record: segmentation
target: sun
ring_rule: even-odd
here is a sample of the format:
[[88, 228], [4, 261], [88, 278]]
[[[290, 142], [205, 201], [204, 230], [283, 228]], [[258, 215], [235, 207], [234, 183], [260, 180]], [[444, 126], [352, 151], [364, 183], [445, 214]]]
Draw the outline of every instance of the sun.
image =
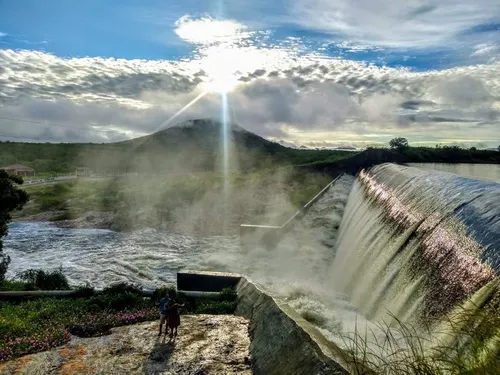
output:
[[204, 83], [204, 87], [205, 91], [210, 92], [220, 93], [222, 94], [227, 93], [232, 91], [238, 83], [238, 81], [235, 76], [231, 75], [219, 75], [221, 76], [214, 77], [210, 79]]
[[238, 80], [238, 72], [240, 65], [236, 59], [235, 55], [236, 49], [226, 45], [218, 45], [220, 46], [211, 47], [204, 51], [205, 55], [200, 61], [200, 68], [206, 73], [206, 80], [203, 84], [203, 87], [206, 92], [225, 93], [231, 92], [240, 82]]

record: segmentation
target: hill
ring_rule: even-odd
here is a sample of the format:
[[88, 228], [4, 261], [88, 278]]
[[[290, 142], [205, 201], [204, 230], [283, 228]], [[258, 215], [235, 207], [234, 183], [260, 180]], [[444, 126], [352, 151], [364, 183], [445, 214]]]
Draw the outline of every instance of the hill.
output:
[[[218, 171], [222, 165], [222, 124], [216, 120], [206, 119], [187, 120], [177, 125], [150, 135], [122, 142], [102, 144], [62, 143], [36, 143], [4, 142], [0, 143], [0, 166], [18, 163], [32, 167], [39, 173], [71, 173], [77, 167], [86, 167], [96, 172], [105, 173], [139, 172], [150, 173], [189, 171]], [[277, 165], [292, 165], [312, 163], [320, 161], [331, 162], [351, 156], [350, 152], [330, 150], [304, 150], [288, 148], [277, 143], [271, 142], [232, 123], [229, 128], [230, 164], [231, 169], [251, 169]]]

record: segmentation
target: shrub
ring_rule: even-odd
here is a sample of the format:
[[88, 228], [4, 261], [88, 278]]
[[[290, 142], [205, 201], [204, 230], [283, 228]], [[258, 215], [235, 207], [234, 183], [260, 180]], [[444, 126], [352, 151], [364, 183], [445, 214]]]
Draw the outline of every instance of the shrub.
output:
[[84, 317], [79, 319], [75, 322], [70, 323], [67, 328], [69, 332], [73, 335], [80, 337], [88, 337], [101, 335], [109, 333], [109, 330], [116, 324], [116, 320], [114, 319], [113, 315], [105, 314], [101, 313], [101, 314], [88, 315]]
[[110, 286], [103, 289], [102, 294], [105, 295], [114, 295], [128, 293], [136, 295], [142, 295], [142, 290], [139, 286], [132, 284], [121, 282], [123, 283], [118, 283], [110, 285]]
[[168, 291], [170, 297], [176, 299], [178, 299], [178, 294], [175, 286], [174, 285], [170, 285], [165, 287], [155, 289], [151, 298], [152, 300], [156, 302], [163, 298]]
[[237, 306], [236, 302], [232, 301], [208, 300], [204, 300], [206, 301], [201, 301], [197, 304], [194, 312], [197, 314], [212, 314], [216, 315], [229, 314], [233, 314]]
[[237, 297], [237, 295], [233, 288], [227, 287], [229, 288], [224, 288], [219, 294], [219, 299], [223, 301], [235, 301]]
[[26, 288], [30, 289], [47, 290], [69, 290], [70, 288], [69, 284], [65, 276], [62, 271], [62, 268], [59, 269], [51, 272], [47, 272], [42, 270], [29, 269], [19, 274], [17, 277], [26, 283]]
[[42, 351], [48, 350], [68, 342], [70, 338], [70, 332], [59, 327], [57, 328], [48, 328], [42, 332], [31, 336], [13, 338], [7, 341], [1, 342], [0, 340], [0, 362], [15, 358], [21, 356]]
[[[0, 286], [0, 290], [7, 291], [21, 291], [30, 290], [31, 285], [28, 285], [27, 283], [20, 281], [11, 280], [7, 280], [2, 284]], [[33, 288], [32, 286], [31, 291]]]
[[88, 284], [84, 284], [86, 285], [78, 286], [75, 290], [75, 297], [78, 298], [87, 298], [91, 297], [95, 295], [95, 289], [91, 286]]
[[144, 306], [147, 304], [147, 300], [145, 300], [139, 295], [128, 292], [121, 292], [123, 293], [112, 294], [105, 294], [97, 295], [92, 297], [88, 300], [88, 304], [92, 306], [94, 310], [106, 310], [121, 311], [133, 308], [133, 307]]

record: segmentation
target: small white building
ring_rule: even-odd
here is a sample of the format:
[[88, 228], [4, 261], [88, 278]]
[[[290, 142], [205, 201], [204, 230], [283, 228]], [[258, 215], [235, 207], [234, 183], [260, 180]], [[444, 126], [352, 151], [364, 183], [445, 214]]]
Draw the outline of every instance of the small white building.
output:
[[25, 177], [31, 177], [35, 176], [35, 171], [33, 168], [20, 164], [15, 164], [13, 165], [12, 165], [0, 168], [4, 170], [8, 173], [12, 175], [15, 175]]

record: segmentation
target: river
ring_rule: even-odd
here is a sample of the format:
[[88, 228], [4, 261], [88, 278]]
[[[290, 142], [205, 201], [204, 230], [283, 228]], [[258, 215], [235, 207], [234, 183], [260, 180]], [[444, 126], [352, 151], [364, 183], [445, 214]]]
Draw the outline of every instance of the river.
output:
[[49, 223], [36, 223], [16, 222], [9, 225], [9, 234], [4, 240], [5, 251], [12, 259], [7, 276], [12, 278], [19, 272], [29, 268], [52, 270], [60, 266], [72, 285], [79, 285], [88, 283], [97, 288], [101, 288], [111, 283], [124, 281], [138, 284], [146, 288], [150, 288], [166, 283], [174, 283], [176, 271], [187, 268], [198, 269], [209, 269], [213, 266], [218, 269], [222, 269], [224, 265], [212, 264], [211, 260], [215, 254], [222, 252], [229, 255], [239, 247], [238, 239], [234, 237], [215, 236], [203, 238], [148, 229], [128, 233], [97, 229], [73, 229], [59, 228]]

